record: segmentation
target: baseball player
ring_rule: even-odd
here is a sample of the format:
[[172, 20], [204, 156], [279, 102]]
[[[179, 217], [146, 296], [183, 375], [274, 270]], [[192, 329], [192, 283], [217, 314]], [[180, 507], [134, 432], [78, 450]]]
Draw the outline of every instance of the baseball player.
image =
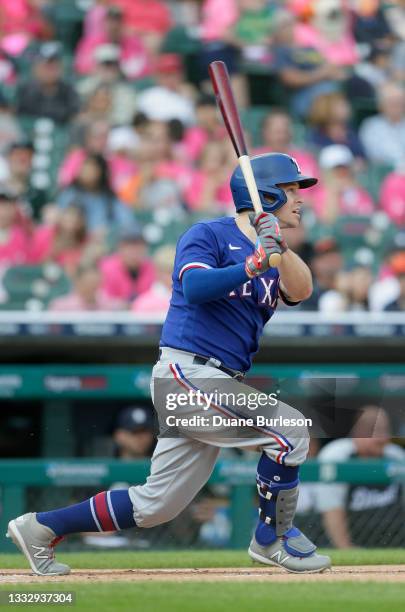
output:
[[[231, 178], [231, 187], [237, 212], [236, 217], [226, 217], [197, 223], [181, 236], [177, 246], [170, 307], [162, 332], [158, 361], [152, 370], [151, 389], [160, 422], [164, 421], [164, 409], [159, 397], [163, 380], [179, 392], [206, 390], [232, 385], [247, 396], [253, 390], [243, 382], [245, 373], [249, 370], [263, 327], [274, 313], [279, 299], [292, 306], [309, 297], [312, 291], [311, 273], [305, 263], [290, 250], [282, 234], [283, 229], [299, 226], [302, 202], [300, 190], [316, 184], [317, 178], [304, 176], [293, 158], [285, 154], [271, 153], [252, 158], [252, 165], [264, 211], [256, 216], [241, 170], [237, 167]], [[293, 524], [298, 495], [299, 467], [306, 459], [309, 438], [307, 430], [301, 431], [290, 425], [276, 427], [251, 427], [249, 436], [239, 435], [238, 431], [224, 424], [205, 432], [203, 427], [180, 425], [177, 436], [160, 435], [151, 463], [151, 472], [145, 484], [120, 490], [104, 491], [78, 504], [46, 512], [28, 513], [10, 521], [7, 533], [27, 558], [34, 573], [41, 575], [68, 574], [70, 568], [54, 559], [54, 545], [68, 533], [119, 530], [134, 527], [149, 528], [171, 520], [186, 507], [209, 478], [221, 447], [255, 448], [261, 453], [257, 469], [257, 485], [259, 496], [259, 520], [249, 548], [251, 558], [264, 564], [275, 565], [291, 572], [321, 572], [330, 567], [330, 558], [317, 554], [315, 545]], [[213, 401], [205, 407], [186, 405], [173, 412], [178, 417], [226, 415], [233, 416], [240, 414], [236, 408]], [[281, 401], [267, 410], [271, 416], [300, 417], [300, 413]], [[269, 267], [269, 256], [274, 253], [282, 255], [279, 268]]]

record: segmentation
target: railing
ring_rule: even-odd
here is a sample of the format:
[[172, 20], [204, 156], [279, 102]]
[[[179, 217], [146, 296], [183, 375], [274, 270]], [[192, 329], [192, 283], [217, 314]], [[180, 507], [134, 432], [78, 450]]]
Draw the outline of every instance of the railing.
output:
[[[165, 316], [138, 315], [128, 312], [77, 312], [70, 313], [19, 311], [2, 311], [0, 315], [0, 336], [6, 337], [19, 335], [35, 337], [48, 336], [102, 337], [107, 338], [114, 336], [135, 337], [145, 333], [154, 334], [160, 331]], [[278, 337], [290, 337], [306, 335], [320, 338], [331, 336], [336, 337], [353, 336], [357, 338], [372, 338], [405, 337], [405, 312], [360, 312], [331, 314], [323, 312], [290, 311], [278, 311], [265, 330], [265, 336]]]

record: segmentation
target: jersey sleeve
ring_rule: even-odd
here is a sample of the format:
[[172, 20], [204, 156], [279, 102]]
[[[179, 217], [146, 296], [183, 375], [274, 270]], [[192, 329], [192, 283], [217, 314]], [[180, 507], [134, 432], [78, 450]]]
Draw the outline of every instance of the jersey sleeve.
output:
[[214, 233], [206, 224], [201, 223], [197, 223], [188, 230], [178, 241], [175, 265], [175, 274], [180, 281], [187, 270], [197, 268], [204, 268], [206, 269], [219, 267], [220, 260], [218, 243]]

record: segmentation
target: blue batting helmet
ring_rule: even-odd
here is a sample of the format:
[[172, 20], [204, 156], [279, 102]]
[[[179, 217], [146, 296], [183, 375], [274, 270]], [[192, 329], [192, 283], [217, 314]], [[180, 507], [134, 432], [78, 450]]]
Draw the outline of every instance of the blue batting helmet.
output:
[[[285, 193], [279, 186], [281, 184], [297, 182], [301, 188], [307, 188], [317, 184], [317, 179], [303, 175], [295, 159], [287, 154], [277, 153], [267, 153], [251, 158], [251, 163], [263, 209], [266, 212], [274, 212], [283, 206], [287, 202], [287, 197]], [[233, 173], [231, 178], [230, 185], [237, 212], [246, 209], [253, 209], [253, 205], [240, 167], [238, 166]], [[270, 197], [272, 201], [266, 200], [264, 196]]]

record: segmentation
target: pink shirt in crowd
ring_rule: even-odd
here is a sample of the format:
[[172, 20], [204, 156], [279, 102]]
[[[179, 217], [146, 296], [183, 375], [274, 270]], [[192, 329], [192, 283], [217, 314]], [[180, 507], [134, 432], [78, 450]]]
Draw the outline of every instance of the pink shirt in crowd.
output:
[[[33, 264], [39, 264], [48, 260], [51, 256], [53, 246], [57, 231], [56, 226], [46, 225], [42, 225], [35, 229], [34, 233], [31, 239], [30, 259]], [[84, 244], [73, 248], [65, 249], [51, 259], [64, 268], [70, 273], [74, 271], [80, 262], [83, 251]]]
[[187, 160], [195, 161], [201, 154], [207, 143], [212, 140], [217, 141], [222, 141], [226, 135], [225, 127], [218, 126], [218, 131], [211, 137], [206, 130], [199, 126], [192, 126], [186, 130], [184, 137], [181, 143], [182, 149]]
[[155, 280], [155, 270], [154, 265], [151, 260], [145, 258], [140, 267], [139, 272], [136, 278], [132, 278], [122, 262], [120, 255], [117, 253], [106, 257], [101, 262], [100, 267], [103, 278], [102, 287], [105, 293], [112, 298], [120, 299], [128, 301], [132, 300], [139, 295], [149, 289]]
[[[200, 201], [205, 185], [206, 180], [208, 179], [207, 173], [202, 170], [195, 171], [192, 183], [186, 192], [185, 197], [187, 203], [191, 210], [198, 211]], [[232, 194], [229, 183], [229, 180], [225, 180], [223, 184], [218, 187], [215, 194], [215, 200], [222, 210], [226, 209], [231, 206], [233, 201]]]
[[123, 10], [125, 17], [125, 24], [136, 32], [165, 34], [169, 30], [172, 25], [172, 21], [170, 11], [165, 2], [158, 0], [114, 0], [114, 4], [120, 6]]
[[[114, 154], [107, 158], [110, 174], [112, 188], [116, 191], [120, 189], [131, 176], [137, 172], [138, 167], [135, 161], [125, 156]], [[76, 179], [87, 156], [86, 150], [77, 148], [71, 151], [65, 158], [59, 170], [58, 181], [59, 186], [63, 187], [67, 187]]]
[[123, 308], [123, 303], [106, 295], [104, 292], [100, 291], [97, 295], [95, 304], [88, 304], [77, 294], [73, 293], [57, 298], [51, 302], [48, 308], [50, 311], [57, 312], [89, 311], [100, 311], [119, 310]]
[[171, 291], [166, 286], [156, 281], [149, 289], [134, 300], [131, 309], [134, 313], [141, 314], [161, 314], [163, 315], [167, 313], [169, 307], [171, 295]]
[[[374, 205], [373, 201], [366, 190], [359, 186], [343, 190], [340, 196], [339, 207], [339, 214], [345, 215], [358, 216], [372, 214], [374, 211]], [[319, 219], [324, 219], [326, 212], [326, 207], [328, 192], [326, 188], [321, 185], [317, 189], [312, 199], [314, 212]]]
[[0, 28], [3, 36], [14, 34], [26, 33], [36, 37], [44, 33], [45, 29], [45, 23], [43, 20], [39, 9], [35, 7], [34, 3], [27, 0], [12, 0], [12, 1], [0, 3]]
[[400, 225], [405, 225], [405, 172], [403, 173], [391, 172], [385, 179], [381, 187], [380, 198], [381, 208], [385, 211], [392, 221]]
[[302, 47], [311, 47], [316, 49], [324, 57], [326, 61], [332, 64], [344, 66], [351, 66], [357, 63], [359, 59], [354, 38], [352, 34], [348, 31], [336, 41], [329, 40], [326, 36], [309, 23], [297, 23], [295, 27], [295, 40], [297, 44]]
[[[151, 73], [152, 69], [151, 63], [144, 45], [140, 39], [134, 34], [123, 37], [120, 46], [121, 53], [120, 58], [120, 65], [123, 72], [128, 79], [135, 79], [143, 77]], [[100, 34], [82, 38], [78, 45], [75, 60], [75, 69], [80, 74], [88, 74], [93, 72], [96, 66], [95, 51], [99, 46], [109, 42], [105, 34], [101, 33]]]
[[26, 231], [18, 225], [14, 225], [8, 232], [8, 234], [3, 242], [3, 232], [0, 228], [0, 267], [2, 268], [11, 266], [30, 263], [30, 244], [29, 237]]
[[226, 30], [235, 24], [238, 18], [239, 14], [237, 3], [235, 0], [204, 0], [202, 11], [201, 36], [204, 42], [208, 42], [216, 40], [221, 40]]
[[173, 160], [160, 162], [155, 169], [155, 178], [168, 179], [177, 183], [187, 204], [190, 204], [189, 199], [194, 187], [197, 174], [193, 168], [185, 164], [175, 160]]

